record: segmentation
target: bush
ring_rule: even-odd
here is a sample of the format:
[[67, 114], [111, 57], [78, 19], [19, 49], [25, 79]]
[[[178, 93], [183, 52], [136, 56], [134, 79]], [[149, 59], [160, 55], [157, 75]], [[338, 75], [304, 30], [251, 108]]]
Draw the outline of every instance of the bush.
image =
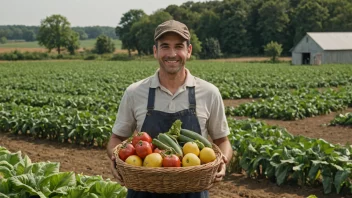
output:
[[99, 35], [101, 36], [97, 37], [94, 50], [94, 53], [101, 54], [107, 53], [111, 53], [115, 51], [115, 47], [113, 42], [112, 41], [110, 37], [103, 35]]
[[84, 60], [94, 60], [98, 58], [99, 56], [95, 54], [91, 54], [89, 55], [84, 57]]
[[127, 54], [114, 54], [112, 58], [109, 60], [114, 61], [127, 61], [134, 60], [134, 59], [133, 57], [129, 57], [129, 55]]
[[205, 59], [213, 59], [222, 57], [222, 54], [220, 46], [218, 39], [214, 38], [207, 38], [202, 44], [202, 50], [201, 57]]
[[278, 62], [277, 58], [281, 55], [283, 48], [282, 50], [282, 45], [276, 42], [271, 41], [271, 42], [267, 44], [264, 48], [265, 55], [266, 55], [270, 57], [271, 57], [271, 61], [274, 62]]
[[7, 43], [7, 38], [5, 37], [1, 37], [0, 40], [0, 44], [4, 44]]

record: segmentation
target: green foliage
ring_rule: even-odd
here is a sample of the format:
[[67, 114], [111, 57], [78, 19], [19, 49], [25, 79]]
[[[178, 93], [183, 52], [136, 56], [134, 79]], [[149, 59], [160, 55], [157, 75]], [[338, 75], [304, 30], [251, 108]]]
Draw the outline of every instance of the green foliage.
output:
[[199, 40], [197, 36], [193, 30], [190, 30], [191, 37], [191, 41], [190, 42], [192, 46], [192, 54], [196, 56], [196, 57], [199, 56], [199, 55], [202, 50], [202, 45], [200, 44], [202, 44]]
[[324, 21], [326, 21], [329, 17], [329, 12], [327, 8], [322, 5], [321, 0], [302, 0], [298, 5], [298, 6], [295, 11], [295, 13], [292, 20], [295, 25], [295, 31], [294, 44], [298, 43], [300, 39], [302, 39], [306, 32], [315, 32], [324, 31], [324, 26], [323, 28]]
[[73, 31], [71, 31], [71, 33], [68, 37], [65, 45], [67, 49], [70, 54], [70, 55], [74, 55], [75, 54], [75, 50], [79, 49], [80, 44], [79, 41], [79, 34]]
[[220, 58], [222, 56], [221, 49], [219, 42], [216, 38], [206, 38], [202, 45], [203, 47], [203, 49], [201, 55], [202, 58], [207, 59], [213, 59]]
[[271, 41], [271, 42], [267, 44], [264, 48], [265, 55], [271, 57], [272, 62], [276, 62], [278, 61], [277, 58], [281, 55], [282, 51], [282, 45], [277, 43], [278, 42], [275, 42]]
[[284, 120], [293, 120], [302, 119], [307, 117], [311, 117], [319, 115], [329, 114], [330, 112], [334, 112], [345, 109], [349, 106], [352, 106], [352, 98], [351, 89], [346, 88], [338, 91], [330, 90], [325, 91], [321, 93], [316, 90], [303, 89], [292, 93], [287, 93], [280, 96], [276, 96], [264, 99], [251, 103], [241, 104], [238, 108], [228, 107], [227, 111], [227, 115], [246, 116], [258, 118], [266, 118]]
[[15, 50], [15, 51], [7, 53], [1, 53], [0, 56], [0, 60], [7, 60], [11, 61], [24, 60], [46, 60], [51, 58], [51, 57], [48, 53], [40, 52], [21, 52], [17, 50]]
[[216, 7], [216, 11], [220, 17], [221, 22], [218, 29], [212, 31], [218, 31], [219, 35], [218, 39], [220, 43], [222, 52], [226, 52], [228, 54], [238, 54], [242, 55], [249, 54], [250, 39], [247, 33], [247, 27], [249, 24], [248, 18], [250, 10], [249, 4], [244, 0], [234, 0], [232, 1], [226, 1], [217, 8]]
[[49, 53], [52, 49], [56, 48], [59, 55], [61, 52], [61, 48], [70, 45], [71, 48], [74, 48], [74, 43], [78, 42], [73, 40], [79, 38], [75, 36], [73, 36], [74, 34], [70, 28], [70, 24], [66, 18], [66, 17], [59, 15], [53, 15], [48, 17], [41, 21], [41, 25], [38, 34], [37, 38], [40, 45], [45, 46], [49, 51]]
[[209, 10], [207, 10], [202, 13], [198, 23], [198, 26], [196, 30], [197, 35], [199, 39], [203, 42], [208, 38], [218, 38], [218, 36], [220, 33], [219, 31], [215, 31], [213, 30], [218, 30], [221, 23], [220, 21], [220, 17], [213, 11]]
[[285, 34], [289, 21], [289, 17], [287, 11], [289, 7], [289, 0], [270, 0], [264, 2], [261, 7], [258, 11], [259, 16], [258, 27], [261, 36], [264, 43], [268, 43], [271, 41], [278, 41], [278, 42], [286, 40]]
[[5, 44], [7, 42], [7, 38], [5, 37], [1, 37], [0, 40], [0, 44]]
[[284, 129], [274, 126], [270, 126], [253, 119], [243, 120], [228, 119], [229, 125], [231, 130], [229, 138], [233, 147], [238, 153], [232, 162], [232, 170], [239, 166], [244, 169], [249, 177], [264, 177], [276, 182], [279, 186], [286, 183], [296, 183], [300, 185], [313, 185], [318, 184], [323, 185], [324, 193], [328, 194], [333, 192], [340, 193], [343, 188], [351, 189], [352, 185], [351, 180], [351, 174], [352, 168], [351, 163], [352, 157], [351, 153], [352, 147], [331, 144], [322, 139], [313, 139], [300, 136], [293, 136]]
[[133, 24], [138, 21], [146, 15], [143, 10], [133, 10], [133, 9], [125, 13], [124, 13], [120, 20], [119, 26], [116, 27], [115, 31], [116, 33], [119, 37], [122, 42], [122, 49], [127, 49], [129, 53], [129, 56], [131, 56], [131, 51], [133, 50], [137, 50], [137, 48], [136, 44], [138, 40], [136, 36], [136, 35], [131, 33], [131, 29]]
[[[90, 56], [84, 55], [86, 59], [94, 59], [98, 61], [50, 62], [13, 62], [0, 64], [0, 131], [6, 132], [10, 131], [14, 134], [29, 135], [34, 138], [44, 138], [54, 141], [86, 145], [105, 146], [109, 138], [120, 100], [125, 89], [132, 83], [152, 75], [155, 71], [155, 60], [148, 61], [154, 57], [139, 59], [137, 54], [132, 61], [102, 61], [105, 60], [130, 60], [127, 54], [123, 55], [118, 54], [113, 56], [111, 54], [101, 55], [94, 54]], [[186, 66], [191, 70], [192, 74], [210, 82], [218, 87], [224, 99], [233, 98], [260, 98], [264, 100], [237, 107], [237, 111], [250, 114], [250, 116], [257, 116], [276, 119], [296, 119], [336, 111], [352, 105], [352, 92], [350, 88], [352, 72], [350, 65], [332, 65], [321, 67], [291, 67], [287, 64], [257, 64], [225, 62], [220, 63], [207, 61], [189, 61]], [[340, 87], [338, 91], [321, 92], [309, 90], [309, 88], [326, 87]], [[227, 115], [233, 115], [235, 110], [227, 109]], [[24, 53], [15, 52], [16, 57], [24, 57]], [[299, 89], [300, 91], [290, 93], [290, 89]]]
[[329, 125], [334, 126], [338, 125], [345, 126], [352, 126], [352, 113], [348, 113], [344, 114], [339, 114], [331, 121], [330, 121]]
[[172, 19], [172, 16], [168, 13], [161, 10], [158, 11], [149, 16], [145, 16], [142, 18], [137, 22], [132, 25], [131, 32], [134, 36], [135, 35], [138, 41], [136, 43], [136, 51], [137, 49], [139, 55], [143, 54], [145, 55], [149, 55], [153, 54], [154, 36], [154, 32], [156, 27], [163, 22]]
[[33, 163], [28, 156], [22, 157], [20, 151], [16, 153], [11, 153], [4, 148], [0, 146], [0, 177], [0, 187], [0, 197], [38, 197], [42, 198], [51, 197], [61, 197], [65, 198], [78, 197], [111, 197], [122, 198], [126, 197], [127, 189], [124, 187], [116, 183], [109, 180], [105, 180], [100, 176], [87, 176], [70, 172], [59, 172], [59, 163], [53, 162], [41, 162]]
[[115, 46], [110, 37], [104, 35], [100, 35], [96, 40], [95, 49], [94, 47], [94, 52], [98, 54], [111, 53], [115, 51]]
[[35, 41], [36, 39], [36, 35], [34, 31], [32, 30], [25, 29], [23, 32], [23, 39], [26, 41]]

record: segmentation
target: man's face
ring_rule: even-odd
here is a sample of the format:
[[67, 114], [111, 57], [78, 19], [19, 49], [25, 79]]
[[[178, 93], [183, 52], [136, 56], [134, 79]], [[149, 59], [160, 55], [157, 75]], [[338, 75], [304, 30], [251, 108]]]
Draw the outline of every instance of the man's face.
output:
[[191, 45], [187, 46], [187, 43], [185, 39], [179, 35], [175, 33], [169, 32], [171, 33], [165, 33], [157, 42], [157, 47], [155, 46], [153, 47], [154, 51], [154, 57], [159, 61], [160, 69], [170, 74], [175, 74], [181, 70], [185, 65], [187, 59], [190, 58], [192, 50], [192, 46]]

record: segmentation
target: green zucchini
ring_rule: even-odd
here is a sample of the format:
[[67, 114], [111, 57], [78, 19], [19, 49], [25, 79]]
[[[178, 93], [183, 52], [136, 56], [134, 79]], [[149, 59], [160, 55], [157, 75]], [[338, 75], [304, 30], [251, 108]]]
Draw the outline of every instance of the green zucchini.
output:
[[179, 141], [182, 142], [186, 143], [188, 142], [192, 142], [195, 140], [193, 139], [188, 137], [181, 134], [178, 138]]
[[158, 139], [163, 143], [173, 148], [177, 153], [178, 154], [181, 156], [183, 156], [182, 148], [175, 142], [174, 141], [173, 139], [166, 134], [161, 133], [158, 135]]
[[152, 144], [156, 146], [158, 148], [162, 150], [167, 150], [173, 148], [165, 144], [159, 140], [155, 138], [152, 140]]
[[207, 147], [212, 148], [212, 144], [207, 140], [208, 139], [195, 132], [190, 130], [185, 129], [181, 129], [181, 134], [190, 138], [195, 139], [193, 140], [198, 140], [203, 143], [205, 147]]

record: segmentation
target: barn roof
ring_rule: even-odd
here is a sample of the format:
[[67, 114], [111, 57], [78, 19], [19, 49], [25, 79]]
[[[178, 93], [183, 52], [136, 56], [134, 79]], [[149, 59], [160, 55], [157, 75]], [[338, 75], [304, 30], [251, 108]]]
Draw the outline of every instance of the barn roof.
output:
[[324, 50], [351, 50], [352, 48], [352, 32], [308, 32], [307, 34]]

